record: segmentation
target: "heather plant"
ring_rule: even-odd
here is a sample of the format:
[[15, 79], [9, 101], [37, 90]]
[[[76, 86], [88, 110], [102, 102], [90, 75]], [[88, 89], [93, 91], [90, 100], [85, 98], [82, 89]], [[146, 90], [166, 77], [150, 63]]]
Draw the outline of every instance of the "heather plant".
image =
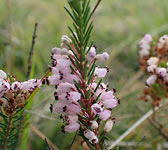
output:
[[108, 84], [101, 82], [108, 72], [109, 71], [107, 67], [99, 67], [96, 62], [103, 62], [107, 61], [109, 57], [108, 53], [105, 52], [101, 54], [96, 54], [96, 47], [90, 39], [93, 26], [93, 22], [90, 20], [101, 0], [99, 0], [95, 7], [91, 10], [90, 4], [90, 0], [72, 0], [68, 2], [71, 10], [65, 7], [65, 9], [73, 20], [73, 27], [68, 27], [71, 33], [70, 37], [63, 35], [61, 39], [62, 40], [60, 48], [56, 47], [52, 49], [51, 56], [52, 64], [49, 68], [52, 73], [52, 75], [46, 78], [43, 83], [51, 86], [55, 86], [56, 91], [55, 91], [54, 95], [56, 102], [55, 104], [51, 104], [51, 112], [57, 112], [61, 117], [63, 121], [62, 131], [71, 133], [76, 131], [76, 134], [80, 135], [87, 144], [90, 149], [100, 150], [101, 149], [106, 149], [105, 142], [108, 139], [106, 133], [111, 131], [111, 130], [116, 119], [111, 116], [112, 109], [117, 106], [118, 103], [120, 103], [119, 99], [114, 97], [115, 89], [108, 90]]
[[153, 122], [161, 135], [167, 140], [168, 138], [168, 134], [164, 128], [164, 126], [159, 120], [157, 117], [155, 108], [162, 106], [161, 101], [164, 101], [168, 96], [168, 58], [167, 60], [168, 52], [168, 35], [164, 35], [157, 40], [154, 40], [151, 35], [147, 34], [143, 36], [143, 38], [139, 41], [138, 45], [139, 49], [140, 65], [141, 70], [145, 71], [147, 73], [148, 77], [146, 81], [147, 86], [144, 90], [143, 95], [141, 98], [141, 100], [145, 101], [150, 103], [153, 109], [154, 113], [152, 118]]
[[29, 101], [30, 98], [33, 94], [35, 90], [41, 86], [41, 80], [36, 79], [32, 79], [27, 81], [21, 82], [15, 79], [15, 77], [10, 75], [7, 75], [4, 71], [0, 70], [0, 106], [1, 104], [0, 111], [1, 122], [0, 125], [0, 149], [5, 150], [11, 150], [15, 149], [18, 145], [21, 130], [23, 126], [23, 121], [22, 119], [24, 115], [23, 113], [26, 106]]
[[[33, 79], [22, 82], [18, 80], [13, 76], [7, 75], [4, 71], [0, 70], [0, 98], [1, 110], [0, 114], [2, 121], [0, 124], [0, 143], [1, 149], [5, 150], [16, 149], [16, 148], [20, 142], [19, 140], [25, 128], [24, 116], [24, 111], [31, 98], [35, 95], [37, 90], [43, 83], [55, 87], [55, 91], [54, 95], [56, 102], [50, 106], [50, 111], [60, 114], [64, 124], [61, 131], [70, 133], [74, 132], [83, 138], [83, 144], [87, 145], [91, 149], [99, 150], [102, 149], [106, 149], [105, 140], [108, 140], [107, 133], [111, 131], [115, 121], [115, 119], [112, 115], [112, 109], [120, 103], [120, 100], [114, 96], [115, 89], [109, 90], [108, 88], [108, 84], [102, 82], [106, 75], [109, 71], [108, 67], [99, 67], [97, 62], [104, 62], [108, 60], [110, 56], [105, 52], [97, 55], [97, 49], [94, 43], [91, 39], [91, 33], [93, 29], [93, 22], [91, 19], [101, 0], [98, 1], [93, 9], [90, 6], [90, 0], [68, 0], [68, 3], [71, 9], [65, 8], [65, 9], [73, 21], [73, 27], [68, 27], [71, 33], [69, 37], [67, 35], [63, 35], [61, 39], [61, 48], [56, 47], [52, 49], [51, 58], [52, 63], [47, 73], [40, 79]], [[33, 51], [36, 35], [36, 30], [37, 24], [36, 24], [32, 41], [32, 45], [30, 53], [28, 71], [28, 78], [30, 75]], [[50, 72], [53, 74], [49, 76]]]

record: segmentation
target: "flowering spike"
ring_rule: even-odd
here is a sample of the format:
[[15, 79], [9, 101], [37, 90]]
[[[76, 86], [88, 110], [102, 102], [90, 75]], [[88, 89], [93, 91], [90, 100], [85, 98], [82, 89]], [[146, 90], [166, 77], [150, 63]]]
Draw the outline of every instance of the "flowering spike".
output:
[[[149, 75], [149, 76], [146, 81], [146, 85], [149, 87], [144, 90], [144, 95], [142, 99], [145, 101], [152, 100], [152, 105], [157, 106], [159, 105], [160, 101], [163, 97], [166, 97], [168, 81], [168, 69], [167, 65], [168, 59], [167, 60], [168, 52], [168, 35], [165, 35], [159, 38], [160, 39], [156, 42], [153, 41], [151, 36], [148, 34], [146, 34], [140, 41], [138, 44], [139, 48], [140, 62], [140, 67], [141, 69], [146, 71]], [[142, 55], [142, 51], [146, 51], [146, 54], [144, 52]], [[151, 45], [151, 42], [153, 42], [153, 45]], [[145, 55], [147, 54], [148, 52], [148, 55]]]
[[100, 150], [104, 145], [99, 134], [100, 127], [100, 123], [107, 120], [111, 117], [111, 113], [112, 109], [118, 105], [118, 99], [114, 97], [115, 90], [108, 91], [108, 85], [102, 82], [103, 79], [109, 71], [107, 67], [101, 68], [95, 64], [98, 61], [104, 61], [108, 60], [109, 56], [106, 52], [99, 54], [96, 53], [96, 47], [90, 40], [90, 35], [93, 28], [93, 24], [90, 20], [92, 14], [90, 6], [90, 0], [78, 1], [80, 0], [72, 0], [68, 2], [72, 11], [69, 11], [69, 9], [65, 8], [68, 13], [71, 17], [74, 22], [73, 24], [74, 30], [70, 27], [68, 27], [71, 33], [70, 37], [63, 35], [62, 37], [61, 48], [53, 48], [51, 55], [52, 65], [49, 69], [52, 71], [52, 75], [48, 77], [46, 81], [50, 85], [55, 87], [56, 89], [54, 96], [57, 101], [53, 106], [53, 111], [54, 111], [61, 115], [64, 123], [63, 132], [68, 132], [70, 133], [80, 129], [80, 133], [88, 145], [91, 149]]

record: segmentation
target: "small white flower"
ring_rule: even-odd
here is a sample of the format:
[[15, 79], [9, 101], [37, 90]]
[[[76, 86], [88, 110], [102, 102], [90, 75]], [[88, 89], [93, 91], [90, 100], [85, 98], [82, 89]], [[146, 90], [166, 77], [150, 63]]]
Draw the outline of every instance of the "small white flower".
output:
[[149, 85], [154, 84], [157, 78], [157, 76], [156, 75], [152, 75], [149, 77], [148, 78], [146, 81], [146, 83], [149, 87]]
[[70, 54], [69, 50], [65, 49], [67, 48], [61, 48], [63, 49], [59, 48], [56, 47], [52, 49], [52, 54], [55, 55], [53, 54], [62, 55], [69, 55]]
[[94, 136], [93, 136], [88, 140], [93, 144], [97, 144], [98, 143], [98, 139], [96, 135]]
[[91, 125], [92, 126], [90, 126], [92, 130], [93, 128], [93, 130], [98, 128], [98, 123], [95, 121], [90, 121]]
[[140, 58], [142, 58], [149, 55], [149, 50], [144, 49], [139, 51]]
[[72, 42], [70, 38], [66, 35], [63, 35], [61, 39], [63, 43], [71, 43]]
[[95, 47], [91, 47], [90, 51], [88, 52], [85, 58], [87, 59], [85, 60], [92, 61], [96, 56], [96, 48]]
[[139, 47], [139, 52], [140, 58], [142, 58], [148, 56], [149, 56], [150, 52], [149, 54], [150, 47], [151, 49], [150, 43], [152, 42], [152, 38], [151, 35], [147, 34], [145, 34], [143, 38], [139, 41], [138, 45]]
[[163, 35], [165, 36], [160, 37], [159, 42], [158, 40], [157, 46], [159, 49], [163, 49], [161, 48], [166, 47], [167, 49], [168, 43], [168, 35]]
[[109, 54], [107, 52], [103, 52], [105, 53], [99, 54], [96, 56], [97, 60], [102, 61], [107, 61], [109, 58]]
[[98, 104], [96, 103], [92, 105], [91, 108], [91, 109], [94, 114], [98, 114], [102, 112], [103, 110], [103, 108]]
[[90, 131], [92, 130], [87, 130], [85, 131], [84, 132], [84, 136], [88, 139], [90, 139], [95, 136], [94, 132]]
[[148, 45], [151, 41], [152, 43], [152, 36], [149, 34], [145, 34], [139, 43], [139, 44], [144, 43], [148, 43]]
[[111, 119], [107, 120], [107, 121], [105, 125], [104, 130], [106, 132], [110, 132], [111, 131], [114, 124], [114, 121]]
[[157, 70], [157, 66], [156, 65], [152, 65], [147, 67], [147, 72], [153, 73], [153, 72]]
[[6, 73], [2, 70], [0, 70], [0, 79], [7, 79], [7, 77]]
[[12, 90], [16, 92], [16, 91], [20, 91], [23, 87], [21, 83], [22, 82], [15, 81], [17, 82], [12, 83], [11, 88]]
[[153, 65], [157, 65], [159, 61], [160, 60], [156, 57], [151, 57], [147, 62], [149, 66]]
[[66, 35], [63, 35], [61, 39], [62, 40], [61, 47], [64, 48], [68, 49], [67, 43], [68, 44], [72, 43], [71, 39]]
[[166, 68], [160, 67], [158, 67], [156, 71], [159, 76], [164, 77], [167, 75], [167, 71]]
[[106, 76], [107, 72], [107, 68], [100, 68], [96, 67], [95, 70], [95, 75], [99, 78], [104, 78]]

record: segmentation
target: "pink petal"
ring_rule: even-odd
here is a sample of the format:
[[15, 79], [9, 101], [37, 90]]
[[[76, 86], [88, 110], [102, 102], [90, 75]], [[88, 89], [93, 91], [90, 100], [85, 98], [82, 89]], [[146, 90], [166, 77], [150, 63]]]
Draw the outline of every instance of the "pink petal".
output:
[[114, 93], [115, 92], [111, 91], [106, 92], [106, 91], [102, 93], [101, 98], [102, 100], [113, 99], [114, 97], [113, 93], [114, 95]]
[[146, 84], [149, 85], [154, 84], [157, 78], [157, 76], [155, 75], [151, 75], [151, 77], [150, 75], [146, 81]]
[[74, 84], [74, 80], [77, 81], [78, 81], [78, 77], [77, 76], [73, 74], [68, 74], [70, 75], [66, 75], [64, 79], [64, 81], [70, 83], [70, 84]]
[[101, 54], [99, 54], [96, 56], [97, 60], [103, 61], [107, 61], [109, 58], [109, 54], [105, 52]]
[[74, 90], [75, 86], [72, 84], [66, 82], [64, 83], [60, 83], [57, 89], [57, 92], [58, 96], [67, 92], [71, 92], [73, 88]]
[[111, 108], [116, 107], [118, 103], [117, 100], [113, 99], [108, 99], [103, 102], [105, 107], [107, 108]]
[[72, 115], [74, 115], [80, 112], [81, 110], [80, 106], [79, 105], [71, 104], [69, 106], [68, 104], [67, 110], [67, 114]]
[[56, 67], [52, 67], [51, 69], [53, 74], [57, 74], [55, 75], [59, 74], [59, 69]]
[[100, 105], [96, 103], [97, 104], [93, 104], [91, 107], [91, 109], [94, 114], [98, 114], [103, 111], [103, 109]]
[[81, 98], [81, 94], [77, 92], [71, 92], [69, 93], [70, 95], [70, 100], [76, 102]]
[[13, 82], [11, 86], [11, 89], [14, 91], [20, 91], [21, 90], [23, 86], [22, 86], [21, 82], [15, 81], [17, 82]]
[[67, 132], [71, 133], [77, 131], [80, 127], [80, 123], [79, 125], [76, 121], [76, 123], [72, 123], [68, 125], [65, 126], [64, 131]]
[[111, 113], [111, 111], [109, 110], [104, 110], [104, 111], [100, 113], [100, 119], [105, 120], [106, 120], [110, 117]]
[[95, 75], [100, 78], [104, 78], [105, 77], [107, 73], [107, 69], [105, 68], [100, 68], [96, 67], [95, 70]]
[[96, 54], [96, 50], [95, 47], [91, 47], [90, 51], [88, 52], [85, 58], [87, 59], [85, 60], [91, 61], [95, 58]]
[[49, 85], [58, 85], [60, 82], [60, 75], [58, 73], [57, 75], [53, 75], [48, 77]]

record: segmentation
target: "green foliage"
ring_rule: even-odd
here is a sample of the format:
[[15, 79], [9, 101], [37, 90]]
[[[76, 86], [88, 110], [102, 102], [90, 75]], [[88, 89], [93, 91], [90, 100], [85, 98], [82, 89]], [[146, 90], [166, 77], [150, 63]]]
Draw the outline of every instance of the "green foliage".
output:
[[20, 136], [20, 131], [22, 124], [22, 122], [21, 121], [23, 116], [22, 113], [24, 109], [24, 107], [22, 108], [17, 108], [15, 113], [10, 115], [11, 116], [9, 116], [5, 114], [1, 111], [0, 114], [1, 118], [0, 119], [1, 119], [0, 128], [0, 144], [1, 150], [15, 150], [18, 144]]
[[[86, 53], [86, 48], [88, 44], [90, 37], [91, 32], [93, 28], [93, 24], [91, 20], [91, 22], [89, 22], [92, 14], [91, 11], [90, 5], [90, 0], [85, 0], [81, 1], [71, 0], [72, 1], [68, 1], [68, 3], [71, 9], [71, 11], [67, 8], [65, 6], [65, 9], [69, 15], [72, 19], [74, 23], [73, 22], [74, 31], [73, 31], [71, 27], [68, 27], [72, 35], [72, 41], [77, 51], [80, 55], [81, 56], [76, 56], [77, 60], [80, 60], [82, 63], [85, 59], [84, 57]], [[76, 36], [74, 33], [75, 30], [76, 34]], [[69, 48], [73, 51], [71, 47]], [[93, 45], [89, 46], [91, 47]], [[92, 44], [94, 43], [90, 43]]]
[[[31, 115], [29, 114], [25, 114], [24, 112], [22, 113], [23, 117], [21, 121], [22, 123], [21, 129], [22, 127], [21, 134], [20, 132], [21, 136], [20, 139], [20, 143], [19, 148], [23, 150], [27, 150], [28, 138], [29, 127], [30, 119]], [[30, 110], [32, 107], [33, 103], [33, 99], [35, 95], [36, 95], [39, 90], [38, 88], [36, 89], [35, 90], [27, 100], [28, 103], [26, 107], [24, 107], [28, 110]]]

